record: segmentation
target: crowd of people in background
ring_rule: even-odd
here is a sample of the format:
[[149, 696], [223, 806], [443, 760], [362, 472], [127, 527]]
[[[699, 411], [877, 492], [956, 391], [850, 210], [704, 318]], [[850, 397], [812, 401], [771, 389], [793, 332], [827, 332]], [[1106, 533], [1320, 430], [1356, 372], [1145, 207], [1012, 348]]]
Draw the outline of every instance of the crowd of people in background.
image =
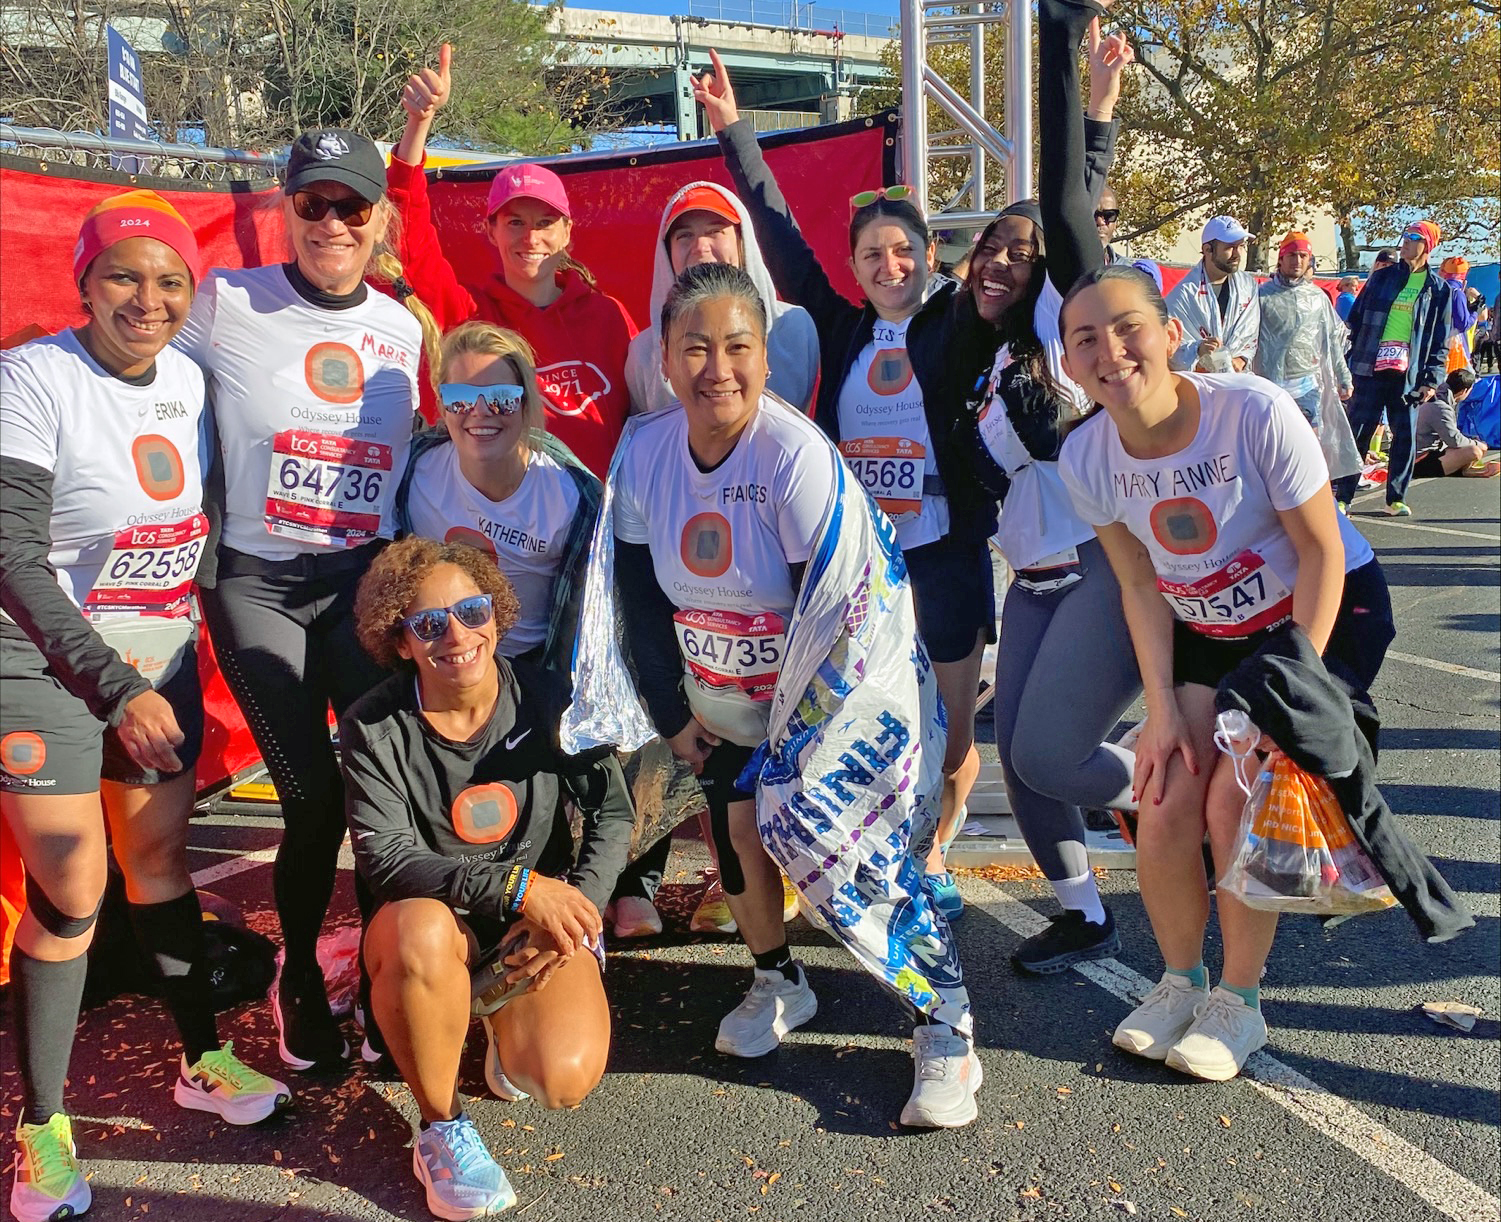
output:
[[[1278, 649], [1327, 674], [1364, 707], [1395, 629], [1384, 574], [1348, 514], [1384, 427], [1387, 513], [1406, 516], [1413, 478], [1497, 475], [1484, 441], [1460, 431], [1458, 411], [1497, 352], [1497, 322], [1430, 220], [1411, 224], [1365, 279], [1320, 287], [1307, 234], [1287, 232], [1264, 281], [1244, 269], [1250, 232], [1230, 215], [1204, 225], [1201, 258], [1165, 296], [1162, 267], [1117, 249], [1123, 202], [1108, 183], [1129, 46], [1089, 0], [1042, 0], [1039, 9], [1040, 194], [996, 214], [950, 275], [908, 187], [874, 184], [847, 200], [848, 254], [863, 300], [843, 297], [798, 227], [718, 57], [694, 85], [734, 185], [686, 182], [662, 202], [646, 330], [571, 254], [575, 213], [564, 179], [542, 164], [508, 164], [492, 180], [482, 220], [493, 266], [457, 266], [430, 214], [423, 150], [453, 82], [450, 50], [406, 83], [406, 127], [388, 162], [364, 135], [327, 127], [292, 145], [281, 199], [289, 257], [259, 269], [203, 269], [192, 230], [161, 196], [138, 190], [110, 197], [84, 217], [72, 273], [87, 322], [5, 353], [0, 365], [0, 808], [26, 863], [27, 904], [11, 960], [23, 1102], [10, 1211], [21, 1222], [77, 1216], [92, 1199], [63, 1094], [111, 833], [134, 928], [180, 1036], [177, 1104], [247, 1125], [282, 1111], [294, 1091], [237, 1058], [209, 1006], [200, 906], [184, 863], [204, 714], [196, 661], [199, 603], [223, 672], [276, 787], [284, 829], [272, 876], [285, 960], [270, 1000], [280, 1061], [298, 1073], [391, 1063], [417, 1101], [412, 1170], [438, 1218], [498, 1214], [517, 1198], [463, 1105], [458, 1070], [473, 1016], [486, 1032], [485, 1082], [498, 1099], [577, 1107], [604, 1075], [611, 1043], [606, 943], [662, 931], [654, 901], [671, 841], [629, 860], [636, 813], [622, 763], [653, 734], [698, 781], [715, 874], [702, 925], [744, 941], [750, 987], [720, 1022], [713, 1044], [724, 1056], [764, 1057], [816, 1013], [819, 1000], [784, 926], [801, 909], [911, 1013], [913, 1085], [902, 1124], [954, 1128], [974, 1121], [984, 1075], [952, 925], [965, 907], [945, 859], [979, 772], [974, 713], [985, 647], [997, 646], [995, 737], [1010, 805], [1061, 911], [1011, 954], [1023, 977], [1118, 954], [1121, 939], [1088, 863], [1084, 811], [1125, 811], [1135, 825], [1139, 887], [1164, 972], [1112, 1036], [1119, 1049], [1204, 1079], [1230, 1079], [1268, 1039], [1259, 988], [1278, 920], [1221, 894], [1222, 973], [1214, 988], [1204, 958], [1211, 876], [1231, 855], [1243, 797], [1214, 741], [1216, 689], [1246, 663]], [[352, 832], [362, 936], [358, 1054], [333, 1015], [317, 955], [345, 835]], [[998, 635], [991, 539], [1010, 566]], [[1132, 745], [1111, 737], [1139, 697], [1148, 713]]]

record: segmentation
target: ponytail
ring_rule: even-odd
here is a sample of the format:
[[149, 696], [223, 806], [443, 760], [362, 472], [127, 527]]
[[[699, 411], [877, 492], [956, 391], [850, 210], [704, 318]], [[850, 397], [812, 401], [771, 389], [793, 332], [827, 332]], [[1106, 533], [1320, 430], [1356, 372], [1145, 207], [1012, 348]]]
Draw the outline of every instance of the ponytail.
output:
[[442, 332], [430, 309], [418, 296], [404, 276], [404, 270], [398, 253], [401, 243], [401, 215], [383, 199], [382, 206], [388, 209], [387, 228], [383, 239], [373, 252], [367, 272], [372, 278], [390, 284], [396, 299], [418, 320], [422, 334], [423, 352], [430, 370], [437, 370]]

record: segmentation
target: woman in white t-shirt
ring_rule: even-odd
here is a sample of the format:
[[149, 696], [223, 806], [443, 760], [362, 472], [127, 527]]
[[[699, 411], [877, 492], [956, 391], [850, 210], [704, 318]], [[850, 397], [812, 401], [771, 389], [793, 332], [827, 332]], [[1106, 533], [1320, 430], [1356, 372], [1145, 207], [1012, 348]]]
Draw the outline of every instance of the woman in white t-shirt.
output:
[[86, 324], [0, 354], [0, 811], [26, 869], [26, 902], [10, 962], [22, 1099], [11, 1213], [22, 1222], [81, 1214], [92, 1198], [78, 1161], [62, 1096], [87, 970], [87, 953], [107, 877], [106, 823], [123, 874], [131, 926], [179, 1032], [183, 1052], [173, 1094], [177, 1104], [245, 1125], [264, 1119], [291, 1100], [287, 1087], [244, 1066], [218, 1039], [199, 901], [187, 868], [186, 845], [203, 724], [191, 587], [210, 527], [203, 512], [204, 380], [196, 365], [167, 345], [183, 324], [194, 297], [199, 252], [192, 231], [166, 199], [140, 189], [105, 199], [83, 220], [72, 270]]
[[[338, 715], [383, 676], [355, 640], [352, 613], [356, 585], [379, 549], [394, 533], [393, 495], [406, 463], [418, 402], [416, 376], [423, 349], [425, 310], [409, 290], [385, 241], [392, 210], [385, 198], [385, 161], [372, 141], [353, 132], [331, 128], [306, 131], [291, 147], [281, 209], [292, 256], [286, 263], [209, 274], [176, 343], [204, 369], [211, 390], [222, 485], [222, 535], [198, 580], [217, 659], [276, 787], [284, 828], [272, 876], [286, 959], [271, 1000], [283, 1062], [299, 1069], [341, 1066], [349, 1051], [329, 1008], [315, 944], [332, 894], [345, 829], [343, 787], [329, 732], [329, 707]], [[386, 279], [405, 306], [366, 285], [367, 273]], [[362, 908], [369, 906], [362, 882], [356, 885]]]
[[[781, 879], [757, 827], [754, 790], [740, 788], [741, 774], [767, 736], [772, 701], [806, 568], [839, 487], [839, 455], [814, 423], [766, 391], [766, 308], [746, 272], [725, 263], [687, 268], [666, 298], [661, 317], [665, 363], [678, 403], [643, 418], [620, 452], [611, 479], [616, 581], [639, 693], [656, 728], [676, 756], [694, 768], [706, 797], [724, 892], [757, 971], [748, 995], [720, 1024], [715, 1048], [731, 1056], [756, 1057], [772, 1052], [786, 1033], [813, 1017], [818, 1005], [802, 967], [791, 956], [784, 927]], [[903, 1122], [926, 1126], [958, 1126], [973, 1120], [980, 1073], [968, 1038], [937, 1023], [919, 1040], [917, 1080]]]
[[398, 531], [447, 542], [466, 542], [492, 557], [511, 584], [521, 606], [517, 622], [501, 641], [501, 652], [509, 658], [530, 657], [566, 681], [569, 672], [586, 559], [600, 500], [600, 483], [563, 445], [545, 431], [545, 409], [529, 344], [517, 334], [487, 322], [464, 323], [443, 337], [435, 367], [443, 426], [414, 437], [408, 469], [396, 496]]
[[1201, 849], [1206, 824], [1218, 868], [1227, 867], [1243, 803], [1230, 760], [1214, 749], [1215, 691], [1220, 681], [1289, 620], [1324, 652], [1340, 614], [1345, 564], [1339, 525], [1318, 440], [1285, 390], [1252, 375], [1173, 373], [1168, 360], [1181, 341], [1181, 328], [1147, 276], [1117, 264], [1084, 276], [1066, 296], [1060, 317], [1067, 372], [1101, 408], [1068, 436], [1060, 459], [1062, 474], [1080, 514], [1094, 526], [1120, 582], [1123, 606], [1143, 679], [1148, 716], [1137, 750], [1134, 786], [1139, 802], [1138, 881], [1167, 970], [1158, 985], [1115, 1030], [1117, 1047], [1214, 1081], [1233, 1077], [1268, 1036], [1259, 1006], [1258, 982], [1275, 934], [1276, 914], [1249, 909], [1221, 891], [1216, 899], [1225, 954], [1221, 984], [1209, 993], [1201, 953], [1210, 905]]

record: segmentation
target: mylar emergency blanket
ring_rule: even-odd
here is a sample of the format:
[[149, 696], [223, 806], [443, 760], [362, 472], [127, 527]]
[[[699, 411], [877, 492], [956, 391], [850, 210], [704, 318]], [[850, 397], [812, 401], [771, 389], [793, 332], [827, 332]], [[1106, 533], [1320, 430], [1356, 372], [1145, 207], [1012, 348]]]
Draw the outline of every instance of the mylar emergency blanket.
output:
[[[909, 577], [893, 529], [826, 442], [836, 465], [836, 490], [824, 517], [787, 632], [786, 652], [773, 697], [769, 736], [739, 780], [744, 789], [754, 780], [760, 839], [797, 889], [803, 912], [845, 946], [869, 972], [918, 1010], [968, 1035], [972, 1027], [968, 997], [952, 933], [922, 885], [922, 859], [936, 828], [947, 728], [931, 663], [917, 633]], [[607, 741], [634, 749], [654, 733], [626, 670], [615, 600], [613, 499], [608, 485], [586, 582], [575, 667], [575, 697], [561, 724], [564, 750], [576, 751]], [[629, 420], [614, 462], [624, 453], [643, 415]], [[766, 397], [760, 410], [794, 410]]]

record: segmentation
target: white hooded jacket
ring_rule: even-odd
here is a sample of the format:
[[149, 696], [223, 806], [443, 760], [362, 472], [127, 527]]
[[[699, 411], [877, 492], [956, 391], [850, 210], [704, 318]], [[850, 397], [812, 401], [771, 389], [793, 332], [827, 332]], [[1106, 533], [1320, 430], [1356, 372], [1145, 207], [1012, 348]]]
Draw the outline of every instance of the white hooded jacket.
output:
[[1253, 363], [1260, 331], [1258, 287], [1256, 277], [1245, 271], [1231, 273], [1227, 315], [1222, 319], [1216, 289], [1206, 280], [1202, 259], [1181, 280], [1165, 299], [1169, 313], [1184, 325], [1183, 343], [1172, 358], [1173, 369], [1193, 370], [1198, 360], [1197, 347], [1201, 341], [1211, 338], [1218, 339], [1227, 355], [1244, 359], [1248, 367]]
[[650, 303], [651, 324], [630, 342], [625, 372], [632, 414], [657, 410], [677, 400], [662, 371], [660, 320], [662, 306], [675, 279], [665, 243], [668, 220], [681, 197], [694, 188], [710, 188], [720, 195], [740, 219], [739, 228], [743, 269], [755, 284], [767, 308], [769, 327], [767, 341], [769, 374], [767, 389], [805, 413], [810, 407], [819, 367], [819, 342], [814, 322], [805, 309], [779, 300], [743, 204], [732, 191], [716, 183], [696, 181], [684, 185], [665, 203], [655, 246]]

